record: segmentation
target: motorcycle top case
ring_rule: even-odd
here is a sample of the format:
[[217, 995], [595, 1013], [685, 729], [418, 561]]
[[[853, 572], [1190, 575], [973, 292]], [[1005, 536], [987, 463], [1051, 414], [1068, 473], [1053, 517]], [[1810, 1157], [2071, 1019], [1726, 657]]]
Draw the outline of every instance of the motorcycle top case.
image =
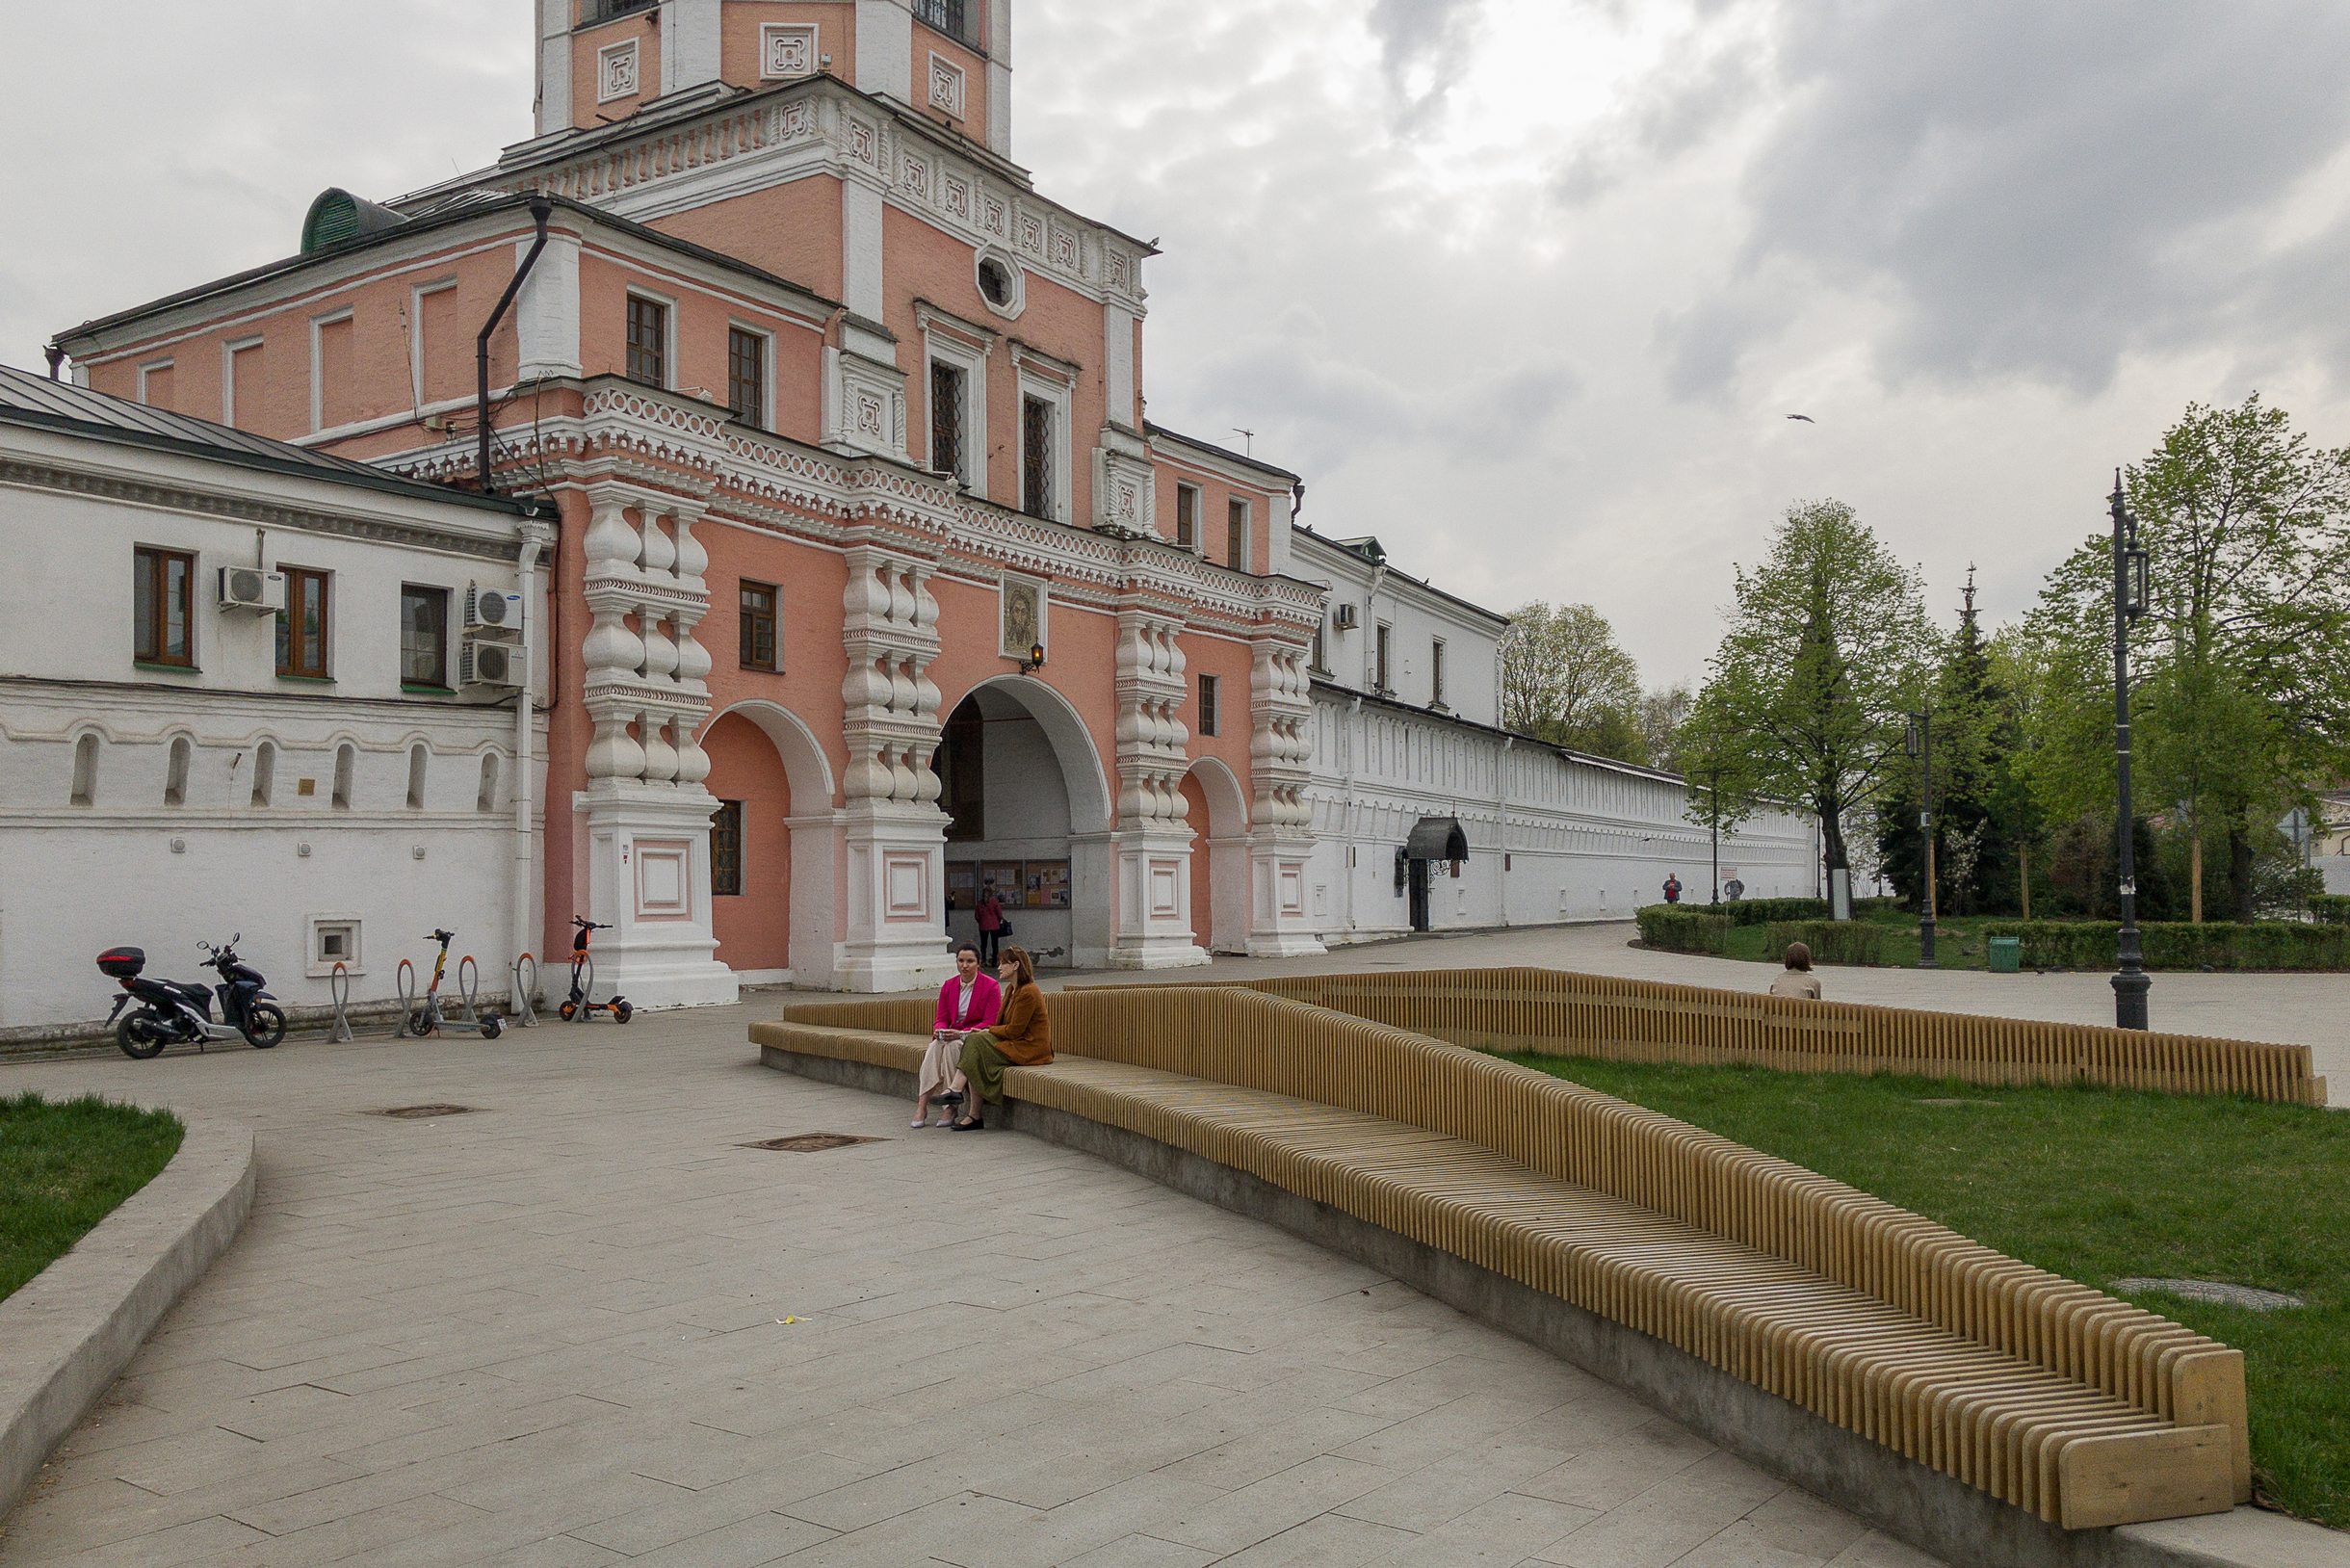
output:
[[95, 962], [103, 974], [118, 979], [135, 977], [142, 973], [144, 963], [144, 950], [136, 947], [118, 947], [101, 954]]

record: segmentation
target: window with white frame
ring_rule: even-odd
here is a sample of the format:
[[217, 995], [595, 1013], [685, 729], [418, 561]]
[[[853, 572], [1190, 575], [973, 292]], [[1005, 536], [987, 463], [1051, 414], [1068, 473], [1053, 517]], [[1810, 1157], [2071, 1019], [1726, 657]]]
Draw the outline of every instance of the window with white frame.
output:
[[1019, 510], [1036, 516], [1066, 523], [1071, 515], [1071, 391], [1069, 383], [1037, 367], [1023, 363], [1019, 376]]
[[648, 386], [666, 388], [671, 358], [669, 340], [671, 314], [668, 302], [632, 290], [626, 297], [625, 378]]
[[952, 473], [965, 487], [984, 495], [987, 487], [986, 351], [966, 341], [960, 333], [925, 327], [927, 372], [923, 389], [927, 406], [927, 464], [933, 472]]
[[352, 913], [328, 913], [308, 915], [306, 922], [309, 929], [305, 969], [310, 978], [327, 978], [339, 963], [351, 976], [363, 973], [361, 961], [361, 917]]
[[[256, 335], [223, 343], [222, 423], [232, 428], [247, 428], [252, 415], [251, 395], [259, 391], [260, 353], [264, 339]], [[248, 406], [241, 421], [238, 397], [241, 380], [248, 394]]]
[[1175, 543], [1181, 548], [1195, 551], [1200, 548], [1200, 522], [1203, 497], [1199, 485], [1178, 483], [1176, 490], [1176, 517]]

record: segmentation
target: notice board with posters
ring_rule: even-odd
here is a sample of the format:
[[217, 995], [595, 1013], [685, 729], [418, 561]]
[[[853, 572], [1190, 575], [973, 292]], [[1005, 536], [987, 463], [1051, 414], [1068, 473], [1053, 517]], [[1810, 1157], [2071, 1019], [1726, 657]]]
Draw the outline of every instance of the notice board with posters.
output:
[[1004, 908], [1008, 909], [1026, 906], [1024, 867], [1020, 861], [981, 862], [978, 870], [981, 896], [992, 891]]
[[1030, 906], [1065, 909], [1071, 906], [1071, 880], [1070, 862], [1066, 860], [1030, 861], [1024, 863], [1027, 902]]

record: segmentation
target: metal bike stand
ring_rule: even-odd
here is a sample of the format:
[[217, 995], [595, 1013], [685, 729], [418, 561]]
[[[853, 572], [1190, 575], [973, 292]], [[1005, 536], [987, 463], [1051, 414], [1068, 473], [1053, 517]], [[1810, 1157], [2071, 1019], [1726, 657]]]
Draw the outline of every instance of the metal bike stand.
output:
[[406, 1032], [415, 1009], [416, 990], [416, 977], [412, 960], [402, 958], [396, 972], [396, 991], [400, 999], [400, 1013], [395, 1025], [394, 1037], [398, 1038]]
[[[514, 985], [509, 1002], [509, 1016], [518, 1027], [535, 1028], [538, 1025], [532, 1003], [537, 978], [537, 967], [535, 955], [525, 952], [516, 960], [513, 966]], [[524, 978], [524, 964], [529, 964], [530, 978], [526, 981]]]
[[461, 956], [457, 971], [457, 986], [460, 999], [460, 1022], [469, 1025], [478, 1025], [480, 1020], [475, 1004], [479, 986], [479, 968], [472, 954]]
[[592, 955], [583, 954], [582, 979], [580, 984], [580, 1001], [569, 1021], [577, 1023], [589, 1017], [589, 1002], [592, 996], [594, 970]]
[[346, 965], [340, 961], [333, 963], [329, 979], [329, 986], [333, 1008], [333, 1023], [330, 1042], [350, 1042], [355, 1039], [347, 1012], [350, 990], [350, 978]]

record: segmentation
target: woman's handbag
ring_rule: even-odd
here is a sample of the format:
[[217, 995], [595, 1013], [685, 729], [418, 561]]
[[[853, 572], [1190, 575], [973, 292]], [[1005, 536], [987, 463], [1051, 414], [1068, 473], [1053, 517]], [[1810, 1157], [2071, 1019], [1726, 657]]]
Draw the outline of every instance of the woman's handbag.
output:
[[1011, 937], [1013, 928], [1010, 922], [1001, 919], [994, 934], [1000, 939]]

